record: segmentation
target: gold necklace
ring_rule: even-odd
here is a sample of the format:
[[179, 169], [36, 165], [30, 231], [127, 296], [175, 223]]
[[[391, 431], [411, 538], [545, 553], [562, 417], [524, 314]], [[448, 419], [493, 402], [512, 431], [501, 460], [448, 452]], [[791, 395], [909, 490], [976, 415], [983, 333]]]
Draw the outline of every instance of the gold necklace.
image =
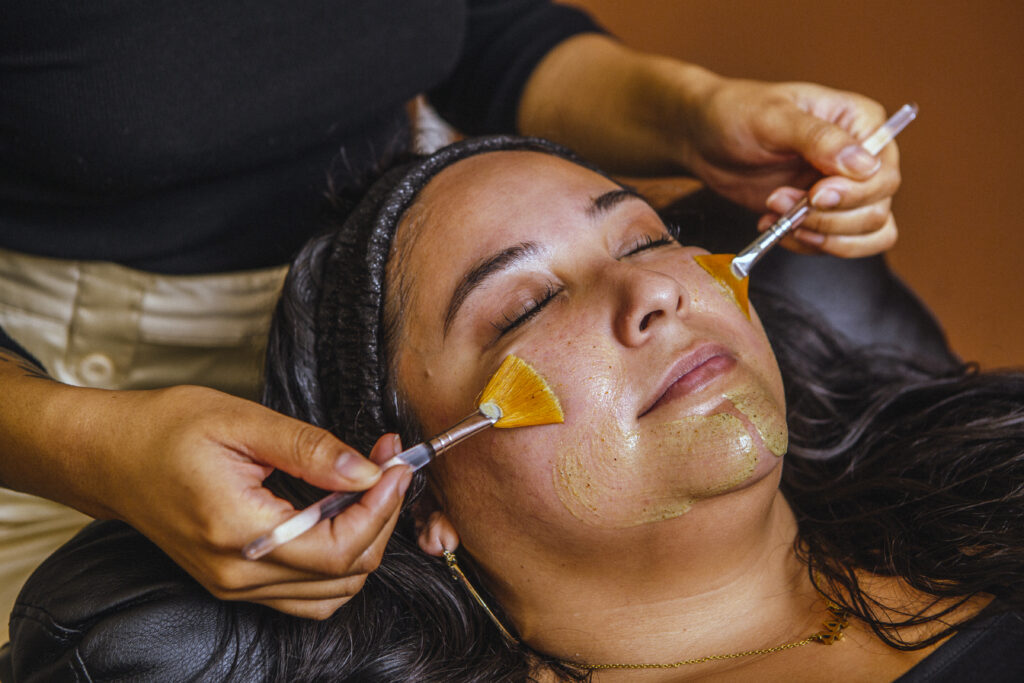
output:
[[581, 663], [565, 660], [561, 663], [571, 666], [591, 670], [622, 669], [636, 670], [641, 669], [671, 669], [691, 665], [723, 660], [735, 659], [749, 656], [770, 654], [800, 647], [813, 642], [830, 645], [842, 639], [844, 630], [848, 625], [848, 612], [828, 600], [826, 605], [829, 615], [824, 624], [824, 629], [801, 640], [769, 648], [756, 649], [727, 654], [712, 655], [670, 663], [657, 664], [645, 663], [628, 664], [624, 663], [601, 663], [597, 664]]
[[[826, 607], [829, 615], [823, 623], [824, 629], [801, 640], [773, 647], [738, 652], [734, 653], [713, 655], [671, 663], [659, 664], [645, 664], [607, 663], [591, 664], [576, 662], [569, 660], [560, 660], [563, 665], [590, 670], [617, 669], [669, 669], [714, 661], [734, 659], [749, 656], [770, 654], [803, 646], [813, 642], [830, 645], [842, 639], [844, 630], [848, 625], [849, 613], [825, 597]], [[508, 641], [515, 644], [520, 643], [502, 623], [486, 603], [481, 595], [477, 592], [459, 566], [454, 552], [444, 549], [443, 556], [456, 581], [460, 581]]]

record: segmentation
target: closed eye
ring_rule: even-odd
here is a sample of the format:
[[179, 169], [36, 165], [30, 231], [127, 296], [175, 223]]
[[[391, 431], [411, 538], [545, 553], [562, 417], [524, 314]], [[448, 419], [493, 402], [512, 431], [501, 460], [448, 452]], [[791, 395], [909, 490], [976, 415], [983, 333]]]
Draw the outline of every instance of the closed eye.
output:
[[563, 290], [549, 283], [540, 296], [532, 297], [524, 302], [514, 311], [503, 313], [500, 321], [492, 322], [493, 327], [498, 330], [500, 336], [506, 334], [529, 320], [535, 316]]
[[626, 252], [623, 257], [631, 256], [644, 251], [672, 244], [677, 244], [676, 240], [668, 234], [664, 234], [658, 237], [654, 237], [650, 235], [643, 235], [637, 238], [631, 247]]

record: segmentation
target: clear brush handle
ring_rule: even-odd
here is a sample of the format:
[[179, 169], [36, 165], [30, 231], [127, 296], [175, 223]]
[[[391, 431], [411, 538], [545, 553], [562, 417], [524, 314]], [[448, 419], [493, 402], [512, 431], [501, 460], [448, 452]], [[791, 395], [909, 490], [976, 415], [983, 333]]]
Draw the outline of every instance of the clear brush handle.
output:
[[[253, 560], [263, 557], [276, 548], [306, 532], [322, 520], [332, 518], [359, 500], [365, 491], [332, 493], [307, 507], [276, 527], [270, 532], [250, 542], [241, 551], [245, 558]], [[427, 465], [439, 454], [472, 435], [494, 424], [497, 418], [474, 413], [427, 442], [418, 444], [396, 455], [381, 465], [381, 469], [386, 470], [397, 465], [406, 465], [415, 471]]]
[[880, 127], [873, 132], [861, 145], [871, 156], [877, 156], [885, 146], [895, 138], [909, 123], [915, 119], [918, 112], [918, 106], [912, 102], [904, 105]]

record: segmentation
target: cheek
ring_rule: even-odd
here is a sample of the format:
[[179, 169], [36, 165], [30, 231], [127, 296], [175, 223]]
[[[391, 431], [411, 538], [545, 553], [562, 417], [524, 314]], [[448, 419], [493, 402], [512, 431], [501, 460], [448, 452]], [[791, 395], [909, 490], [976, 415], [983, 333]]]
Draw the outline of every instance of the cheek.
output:
[[583, 313], [575, 315], [570, 319], [562, 318], [540, 330], [539, 341], [532, 341], [515, 351], [542, 374], [561, 403], [565, 417], [565, 426], [568, 430], [585, 428], [590, 423], [609, 419], [626, 421], [635, 417], [629, 410], [635, 389], [628, 380], [629, 373], [625, 367], [621, 348], [607, 330], [608, 322], [602, 318], [595, 321]]
[[526, 534], [535, 540], [558, 543], [557, 511], [561, 508], [551, 486], [550, 473], [554, 467], [551, 445], [551, 426], [504, 430], [490, 430], [461, 444], [431, 465], [435, 482], [442, 492], [443, 504], [468, 551], [483, 557], [502, 550], [500, 546], [508, 540], [494, 530]]
[[[704, 278], [692, 288], [690, 300], [694, 311], [714, 318], [719, 328], [705, 330], [709, 336], [717, 335], [722, 341], [731, 340], [737, 344], [741, 361], [751, 369], [753, 385], [744, 390], [730, 393], [726, 398], [733, 401], [744, 416], [757, 426], [766, 443], [772, 442], [771, 451], [778, 456], [785, 450], [785, 403], [783, 386], [776, 359], [759, 319], [753, 309], [746, 309], [746, 320], [737, 317], [735, 311], [739, 303], [731, 287], [737, 280], [729, 274], [723, 278]], [[732, 255], [709, 255], [727, 257], [731, 260]]]
[[775, 456], [779, 457], [785, 454], [788, 448], [788, 429], [785, 419], [784, 403], [771, 388], [757, 382], [747, 386], [742, 386], [726, 394], [726, 398], [730, 400], [735, 407], [753, 426], [765, 448]]
[[424, 439], [430, 438], [451, 427], [477, 409], [476, 400], [485, 385], [479, 379], [435, 354], [422, 353], [405, 353], [400, 356], [396, 365], [397, 376], [402, 378], [401, 390], [409, 406], [415, 406], [415, 417], [421, 426]]
[[752, 349], [744, 358], [751, 369], [751, 376], [746, 386], [739, 386], [726, 395], [740, 413], [753, 424], [767, 449], [774, 455], [781, 456], [788, 450], [788, 427], [786, 421], [786, 407], [784, 387], [775, 356], [755, 314], [749, 332], [754, 338]]
[[[529, 343], [513, 350], [545, 379], [561, 403], [565, 416], [563, 425], [488, 430], [459, 446], [433, 466], [438, 470], [453, 516], [461, 519], [460, 531], [470, 537], [473, 528], [485, 518], [493, 520], [495, 513], [523, 517], [522, 505], [511, 507], [511, 501], [530, 501], [529, 508], [546, 523], [566, 515], [566, 507], [559, 500], [560, 492], [552, 485], [553, 474], [557, 473], [564, 443], [575, 441], [580, 433], [590, 435], [595, 441], [596, 450], [612, 450], [618, 441], [619, 426], [634, 418], [625, 408], [631, 404], [626, 394], [628, 388], [613, 341], [597, 334], [573, 335], [552, 329], [539, 344]], [[481, 500], [489, 501], [487, 505], [478, 505]]]

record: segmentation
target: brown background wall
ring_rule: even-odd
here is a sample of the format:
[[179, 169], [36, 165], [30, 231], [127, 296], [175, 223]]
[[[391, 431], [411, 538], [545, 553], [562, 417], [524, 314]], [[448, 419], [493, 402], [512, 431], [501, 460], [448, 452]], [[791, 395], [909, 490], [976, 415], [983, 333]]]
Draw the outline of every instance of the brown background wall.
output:
[[1024, 4], [1018, 0], [984, 0], [973, 2], [940, 0], [572, 0], [587, 9], [628, 45], [693, 61], [724, 75], [777, 80], [806, 80], [864, 93], [880, 101], [890, 112], [909, 100], [920, 104], [919, 118], [898, 139], [902, 156], [903, 186], [894, 203], [901, 237], [889, 260], [946, 326], [954, 350], [988, 368], [1024, 364], [1024, 222], [1019, 215], [1024, 206]]

